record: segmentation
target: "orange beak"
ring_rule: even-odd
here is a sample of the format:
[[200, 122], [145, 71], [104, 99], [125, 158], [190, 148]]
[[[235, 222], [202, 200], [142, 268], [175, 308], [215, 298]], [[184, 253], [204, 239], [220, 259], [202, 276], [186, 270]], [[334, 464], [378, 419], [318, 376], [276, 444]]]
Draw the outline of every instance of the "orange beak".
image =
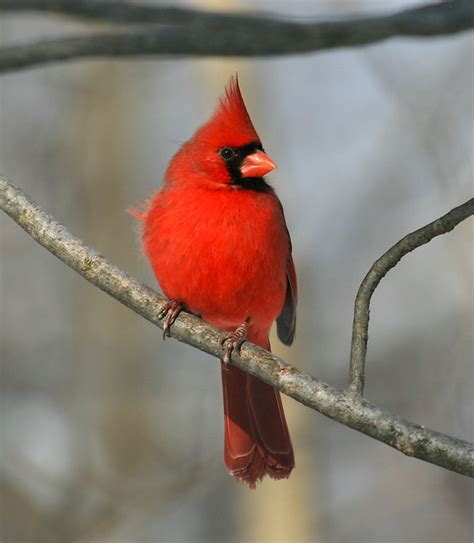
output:
[[272, 171], [277, 167], [275, 163], [262, 151], [259, 150], [247, 156], [242, 163], [240, 169], [242, 178], [257, 177], [263, 177], [268, 173]]

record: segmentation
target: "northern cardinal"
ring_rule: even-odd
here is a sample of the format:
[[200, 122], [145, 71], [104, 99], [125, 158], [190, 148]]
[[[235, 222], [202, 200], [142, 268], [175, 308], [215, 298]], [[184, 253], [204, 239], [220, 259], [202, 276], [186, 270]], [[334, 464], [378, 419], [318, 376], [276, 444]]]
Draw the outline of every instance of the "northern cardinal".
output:
[[269, 329], [276, 318], [279, 339], [286, 345], [292, 344], [295, 328], [297, 290], [296, 275], [291, 253], [291, 244], [281, 204], [272, 187], [264, 180], [264, 176], [276, 168], [275, 163], [267, 156], [242, 99], [237, 77], [231, 79], [211, 119], [197, 130], [193, 137], [183, 145], [173, 157], [166, 172], [162, 189], [153, 197], [143, 218], [143, 245], [161, 288], [170, 301], [163, 312], [165, 334], [182, 308], [231, 333], [226, 336], [226, 351], [221, 364], [225, 420], [224, 459], [230, 474], [254, 488], [265, 474], [275, 479], [287, 478], [294, 467], [294, 456], [279, 392], [267, 384], [228, 363], [232, 351], [246, 339], [269, 350]]

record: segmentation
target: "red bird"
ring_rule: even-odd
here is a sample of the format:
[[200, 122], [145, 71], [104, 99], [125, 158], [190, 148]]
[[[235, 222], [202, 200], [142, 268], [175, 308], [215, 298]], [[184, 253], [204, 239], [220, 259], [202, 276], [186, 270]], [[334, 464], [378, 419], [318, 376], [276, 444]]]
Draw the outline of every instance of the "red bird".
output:
[[184, 308], [228, 332], [226, 353], [221, 363], [225, 420], [225, 463], [231, 474], [253, 488], [266, 474], [275, 479], [287, 478], [294, 467], [294, 456], [279, 392], [267, 384], [229, 364], [231, 352], [246, 339], [268, 350], [270, 327], [276, 318], [279, 339], [286, 345], [292, 344], [295, 328], [297, 291], [296, 275], [291, 253], [291, 244], [281, 204], [272, 187], [263, 178], [277, 166], [265, 153], [242, 99], [237, 78], [232, 78], [213, 116], [174, 155], [166, 172], [162, 189], [156, 194], [144, 216], [143, 245], [163, 292], [170, 300], [165, 309], [164, 336], [180, 311]]

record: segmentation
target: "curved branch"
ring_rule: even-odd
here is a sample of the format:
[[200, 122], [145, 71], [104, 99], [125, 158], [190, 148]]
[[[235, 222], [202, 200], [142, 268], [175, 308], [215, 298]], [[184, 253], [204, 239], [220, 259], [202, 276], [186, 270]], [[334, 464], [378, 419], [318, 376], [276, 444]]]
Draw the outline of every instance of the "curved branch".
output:
[[[256, 346], [246, 342], [242, 347], [240, 355], [232, 354], [232, 363], [275, 387], [283, 393], [330, 418], [382, 442], [406, 454], [468, 476], [474, 477], [474, 444], [445, 435], [407, 421], [396, 415], [371, 404], [361, 397], [350, 392], [340, 391], [298, 370], [278, 357]], [[31, 236], [44, 247], [86, 279], [149, 321], [161, 328], [162, 323], [157, 316], [167, 300], [149, 288], [139, 283], [82, 242], [44, 211], [25, 194], [4, 178], [0, 177], [0, 207]], [[223, 353], [221, 341], [225, 333], [194, 316], [183, 312], [172, 327], [172, 335], [179, 340], [217, 357], [221, 357]]]
[[382, 279], [407, 254], [417, 248], [429, 242], [435, 237], [449, 232], [462, 221], [474, 214], [474, 198], [453, 209], [442, 217], [407, 235], [393, 246], [373, 264], [360, 286], [355, 300], [350, 365], [349, 390], [362, 395], [365, 381], [365, 364], [367, 349], [370, 308], [371, 297]]
[[[186, 24], [170, 24], [166, 26], [143, 25], [138, 29], [48, 40], [7, 47], [0, 49], [0, 73], [71, 59], [99, 57], [158, 56], [238, 56], [251, 57], [308, 53], [327, 49], [372, 44], [395, 36], [430, 37], [457, 33], [474, 27], [474, 3], [469, 0], [458, 0], [422, 6], [387, 15], [358, 17], [327, 21], [311, 22], [290, 21], [262, 15], [227, 14], [177, 9], [167, 12], [162, 8], [150, 6], [150, 20], [170, 22], [182, 19]], [[121, 12], [115, 3], [110, 5], [110, 11], [105, 14], [104, 2], [88, 2], [89, 15], [104, 20], [124, 20], [127, 9], [124, 4]], [[63, 0], [56, 2], [42, 2], [43, 9], [58, 4], [60, 13], [68, 13], [68, 6], [76, 6], [76, 12], [69, 8], [71, 15], [77, 15], [77, 4]], [[14, 9], [15, 4], [9, 0], [4, 0], [0, 5], [3, 10]], [[141, 11], [140, 18], [144, 16], [146, 6], [140, 6]]]

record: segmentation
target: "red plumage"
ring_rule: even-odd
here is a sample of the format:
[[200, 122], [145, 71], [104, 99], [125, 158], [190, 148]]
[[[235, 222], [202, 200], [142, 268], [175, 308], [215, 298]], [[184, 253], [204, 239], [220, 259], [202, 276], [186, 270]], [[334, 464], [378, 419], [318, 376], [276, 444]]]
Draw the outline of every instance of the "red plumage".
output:
[[[245, 106], [235, 77], [230, 83], [214, 114], [172, 158], [165, 176], [163, 188], [156, 194], [144, 216], [143, 244], [161, 288], [168, 298], [181, 304], [207, 321], [228, 331], [233, 331], [244, 322], [248, 323], [247, 339], [269, 350], [269, 329], [276, 318], [279, 338], [286, 344], [292, 343], [294, 333], [297, 295], [296, 276], [291, 254], [291, 245], [281, 205], [273, 190], [263, 181], [263, 174], [276, 167], [266, 155]], [[231, 474], [252, 486], [266, 474], [276, 479], [288, 477], [294, 465], [293, 452], [279, 393], [270, 386], [232, 366], [222, 364], [225, 422], [225, 462]]]

